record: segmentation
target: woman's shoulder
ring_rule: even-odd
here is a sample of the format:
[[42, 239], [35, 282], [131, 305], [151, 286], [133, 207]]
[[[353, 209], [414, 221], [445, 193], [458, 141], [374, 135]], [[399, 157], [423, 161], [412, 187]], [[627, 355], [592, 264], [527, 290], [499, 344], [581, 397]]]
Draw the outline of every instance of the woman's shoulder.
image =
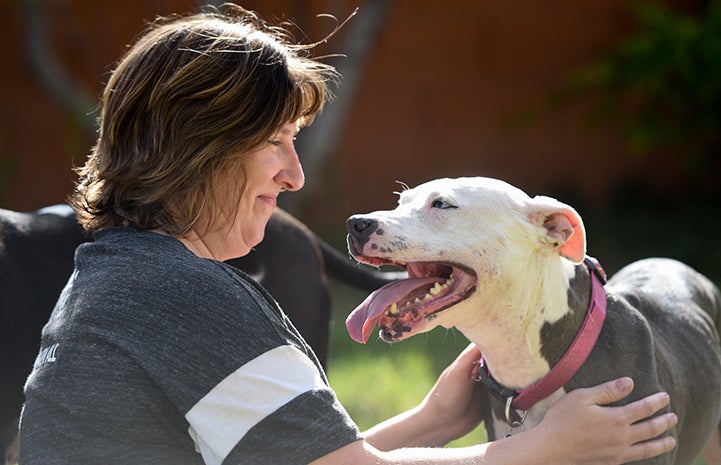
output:
[[254, 287], [251, 278], [228, 265], [217, 261], [198, 257], [190, 251], [178, 240], [172, 237], [125, 227], [119, 227], [101, 231], [96, 236], [96, 241], [81, 245], [76, 254], [76, 270], [82, 277], [101, 287], [106, 283], [114, 282], [116, 287], [145, 292], [150, 296], [160, 293], [166, 294], [170, 299], [199, 299], [205, 296], [213, 296], [217, 299], [227, 295], [237, 297], [238, 291], [247, 294], [247, 289]]
[[134, 313], [137, 308], [146, 313], [169, 314], [177, 316], [185, 314], [190, 320], [201, 316], [208, 321], [238, 318], [245, 319], [254, 314], [257, 320], [275, 320], [279, 311], [274, 299], [245, 273], [225, 263], [196, 256], [178, 240], [172, 237], [130, 228], [113, 228], [102, 232], [93, 243], [83, 244], [76, 254], [75, 290], [81, 293], [81, 300], [121, 306], [125, 312]]

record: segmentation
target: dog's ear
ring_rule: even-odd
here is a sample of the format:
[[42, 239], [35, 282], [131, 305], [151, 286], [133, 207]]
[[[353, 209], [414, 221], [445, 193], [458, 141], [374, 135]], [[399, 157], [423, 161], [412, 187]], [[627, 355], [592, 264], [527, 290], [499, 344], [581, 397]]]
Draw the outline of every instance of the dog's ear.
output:
[[586, 241], [585, 230], [580, 215], [571, 207], [552, 198], [543, 196], [536, 196], [529, 203], [529, 219], [535, 225], [545, 228], [548, 243], [558, 250], [559, 254], [577, 264], [582, 262], [586, 254]]

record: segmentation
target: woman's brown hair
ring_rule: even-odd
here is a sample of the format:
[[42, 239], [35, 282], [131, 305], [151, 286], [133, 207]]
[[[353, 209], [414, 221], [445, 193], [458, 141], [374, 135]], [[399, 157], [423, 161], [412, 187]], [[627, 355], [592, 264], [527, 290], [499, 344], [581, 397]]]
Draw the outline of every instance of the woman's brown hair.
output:
[[156, 20], [122, 58], [110, 77], [102, 96], [98, 140], [84, 166], [77, 169], [79, 180], [70, 200], [85, 228], [92, 231], [125, 224], [141, 229], [161, 228], [171, 235], [181, 236], [191, 230], [204, 208], [216, 213], [218, 205], [211, 197], [213, 184], [222, 180], [242, 156], [267, 142], [283, 124], [299, 120], [302, 125], [310, 123], [330, 95], [329, 85], [337, 76], [334, 68], [306, 56], [313, 45], [292, 45], [289, 33], [283, 28], [268, 25], [254, 13], [228, 3], [219, 9], [181, 17], [169, 17]]

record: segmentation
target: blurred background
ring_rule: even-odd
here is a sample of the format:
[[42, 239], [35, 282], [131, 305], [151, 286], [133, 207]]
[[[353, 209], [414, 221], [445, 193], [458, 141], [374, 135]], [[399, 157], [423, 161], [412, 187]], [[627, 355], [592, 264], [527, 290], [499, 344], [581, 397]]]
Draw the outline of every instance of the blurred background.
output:
[[[308, 178], [305, 190], [282, 198], [282, 205], [338, 249], [344, 250], [344, 221], [350, 214], [394, 207], [399, 181], [412, 186], [437, 177], [488, 176], [504, 179], [532, 195], [550, 195], [577, 208], [588, 229], [589, 250], [611, 273], [635, 258], [664, 255], [682, 260], [721, 283], [721, 25], [721, 1], [673, 0], [640, 2], [629, 0], [485, 1], [391, 0], [261, 0], [240, 2], [271, 22], [294, 22], [298, 42], [320, 41], [358, 9], [337, 34], [315, 49], [344, 75], [335, 98], [313, 125], [300, 133], [298, 145]], [[192, 11], [206, 2], [183, 0], [112, 1], [81, 0], [6, 0], [0, 4], [0, 39], [6, 44], [0, 84], [0, 208], [27, 211], [64, 201], [73, 188], [72, 166], [82, 164], [95, 139], [96, 102], [114, 63], [147, 23], [157, 16]], [[363, 427], [418, 402], [440, 370], [467, 342], [455, 331], [440, 330], [394, 346], [372, 342], [364, 347], [351, 345], [343, 327], [343, 318], [364, 297], [334, 282], [336, 316], [329, 374], [339, 394]]]

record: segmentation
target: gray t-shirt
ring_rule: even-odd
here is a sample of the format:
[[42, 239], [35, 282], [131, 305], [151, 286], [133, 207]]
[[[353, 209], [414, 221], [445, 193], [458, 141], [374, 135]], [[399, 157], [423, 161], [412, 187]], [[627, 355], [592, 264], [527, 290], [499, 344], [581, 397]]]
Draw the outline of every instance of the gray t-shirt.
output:
[[22, 465], [211, 464], [302, 465], [360, 438], [357, 427], [337, 400], [314, 354], [268, 293], [242, 272], [226, 264], [197, 257], [174, 238], [128, 228], [115, 228], [97, 233], [95, 242], [82, 245], [77, 249], [75, 270], [42, 333], [42, 346], [34, 368], [25, 386], [26, 400], [22, 415], [20, 460]]

